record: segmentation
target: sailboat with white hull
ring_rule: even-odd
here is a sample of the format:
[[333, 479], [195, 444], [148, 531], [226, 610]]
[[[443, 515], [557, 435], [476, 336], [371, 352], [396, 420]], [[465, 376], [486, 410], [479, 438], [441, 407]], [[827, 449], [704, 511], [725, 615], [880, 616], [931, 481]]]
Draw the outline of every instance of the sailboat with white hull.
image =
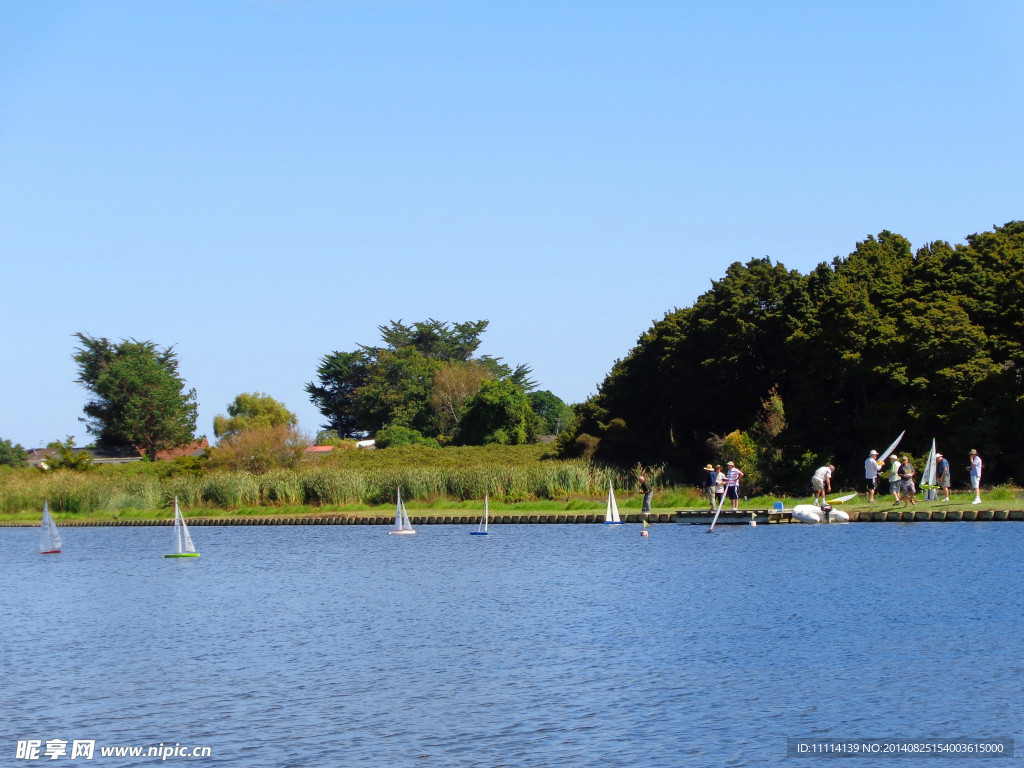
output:
[[410, 535], [416, 533], [411, 524], [404, 504], [401, 497], [400, 488], [398, 488], [396, 494], [396, 510], [395, 521], [393, 530], [389, 531], [388, 534]]
[[61, 553], [62, 543], [58, 530], [48, 508], [48, 502], [44, 502], [44, 507], [41, 528], [41, 534], [39, 550], [40, 554], [57, 554]]

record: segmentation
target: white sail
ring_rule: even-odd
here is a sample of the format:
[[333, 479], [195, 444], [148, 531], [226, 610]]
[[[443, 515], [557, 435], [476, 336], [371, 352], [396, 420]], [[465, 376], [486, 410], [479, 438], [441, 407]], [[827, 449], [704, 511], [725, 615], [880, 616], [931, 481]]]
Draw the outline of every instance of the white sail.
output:
[[905, 429], [893, 442], [892, 444], [885, 449], [879, 457], [880, 461], [887, 462], [888, 458], [899, 444], [902, 438], [905, 434]]
[[183, 548], [178, 552], [194, 553], [196, 550], [188, 530], [183, 516], [179, 509], [177, 497], [175, 497], [175, 506], [176, 520], [180, 521], [181, 531], [181, 545]]
[[170, 554], [164, 556], [166, 557], [198, 557], [194, 544], [190, 536], [183, 516], [180, 510], [177, 497], [174, 498], [174, 524], [173, 528], [174, 542], [174, 551]]
[[404, 504], [401, 498], [400, 487], [396, 491], [396, 510], [395, 521], [393, 530], [389, 531], [389, 534], [414, 534], [416, 533], [412, 526]]
[[617, 524], [621, 523], [613, 488], [611, 481], [609, 483], [609, 491], [606, 506], [605, 524]]
[[57, 528], [48, 508], [48, 502], [44, 502], [44, 508], [41, 526], [40, 553], [56, 553], [60, 552], [62, 545], [61, 539]]
[[919, 487], [925, 489], [926, 496], [926, 500], [934, 500], [937, 496], [935, 489], [937, 485], [936, 478], [936, 458], [935, 460], [936, 448], [935, 439], [933, 438], [931, 448], [920, 476]]
[[482, 524], [483, 524], [482, 531], [487, 534], [489, 519], [489, 513], [488, 496], [485, 492], [485, 506], [483, 519]]

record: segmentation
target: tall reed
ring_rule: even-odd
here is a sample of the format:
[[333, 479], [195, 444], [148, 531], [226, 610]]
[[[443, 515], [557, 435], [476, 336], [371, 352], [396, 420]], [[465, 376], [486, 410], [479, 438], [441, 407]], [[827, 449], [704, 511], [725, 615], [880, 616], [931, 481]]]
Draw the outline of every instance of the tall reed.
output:
[[[233, 509], [238, 507], [360, 504], [371, 505], [392, 504], [399, 486], [405, 499], [425, 503], [464, 502], [489, 497], [508, 502], [564, 499], [590, 496], [600, 500], [612, 483], [618, 492], [628, 492], [636, 483], [631, 470], [600, 465], [582, 459], [558, 460], [547, 458], [541, 446], [498, 446], [436, 449], [408, 446], [376, 451], [348, 450], [322, 457], [314, 457], [293, 469], [275, 469], [258, 476], [245, 471], [174, 471], [173, 466], [155, 465], [106, 466], [100, 471], [82, 472], [61, 471], [45, 473], [36, 470], [0, 468], [0, 513], [16, 513], [39, 509], [46, 500], [54, 510], [66, 513], [115, 512], [122, 509], [156, 510], [169, 508], [176, 496], [185, 507]], [[658, 485], [663, 468], [649, 469], [650, 481]]]

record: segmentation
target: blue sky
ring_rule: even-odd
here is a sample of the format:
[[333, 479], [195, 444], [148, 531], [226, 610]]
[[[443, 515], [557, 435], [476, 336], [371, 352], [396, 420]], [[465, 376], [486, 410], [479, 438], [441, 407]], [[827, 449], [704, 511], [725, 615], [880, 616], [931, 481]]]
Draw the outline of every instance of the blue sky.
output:
[[73, 334], [148, 340], [177, 349], [181, 372], [200, 400], [198, 432], [212, 436], [212, 420], [241, 392], [264, 392], [284, 402], [313, 434], [322, 420], [303, 391], [323, 355], [379, 341], [377, 326], [393, 320], [490, 320], [480, 352], [531, 365], [537, 382], [569, 402], [582, 402], [655, 319], [693, 302], [731, 263], [767, 256], [801, 272], [851, 251], [859, 240], [888, 228], [919, 246], [934, 240], [956, 241], [1023, 216], [1024, 4], [1017, 2], [765, 2], [350, 0], [345, 2], [249, 0], [0, 0], [0, 256], [8, 329], [0, 341], [0, 436], [31, 448], [70, 434], [82, 445], [90, 441], [78, 419], [89, 394], [75, 382]]

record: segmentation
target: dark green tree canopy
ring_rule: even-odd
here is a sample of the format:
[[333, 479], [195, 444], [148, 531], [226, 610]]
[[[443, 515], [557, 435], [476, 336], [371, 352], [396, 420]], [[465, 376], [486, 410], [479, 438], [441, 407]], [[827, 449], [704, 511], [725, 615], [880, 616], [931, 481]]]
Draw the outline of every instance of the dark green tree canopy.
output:
[[195, 389], [184, 391], [185, 381], [179, 376], [177, 358], [172, 347], [161, 349], [151, 341], [124, 340], [115, 344], [105, 338], [93, 338], [77, 332], [80, 345], [72, 356], [79, 369], [78, 381], [94, 396], [83, 408], [86, 418], [81, 419], [100, 446], [135, 446], [154, 461], [158, 451], [186, 445], [194, 440], [197, 412]]
[[27, 450], [22, 446], [6, 439], [0, 439], [0, 465], [4, 465], [14, 467], [21, 467], [26, 465], [27, 461]]
[[509, 445], [525, 444], [535, 436], [534, 425], [530, 417], [533, 413], [526, 395], [518, 385], [511, 381], [492, 381], [484, 381], [476, 394], [468, 400], [465, 414], [456, 430], [455, 443], [461, 445], [484, 445], [493, 443]]
[[[317, 372], [317, 381], [305, 385], [311, 400], [327, 419], [324, 428], [334, 430], [342, 437], [356, 437], [367, 433], [376, 434], [389, 427], [382, 440], [400, 440], [405, 435], [414, 433], [443, 444], [453, 439], [473, 397], [489, 382], [504, 382], [524, 395], [536, 386], [526, 365], [511, 367], [498, 358], [485, 355], [474, 357], [489, 322], [484, 320], [449, 324], [432, 319], [410, 325], [397, 321], [379, 327], [384, 346], [361, 346], [355, 352], [332, 352], [323, 358]], [[518, 435], [518, 424], [507, 424], [508, 433]], [[530, 425], [537, 423], [531, 411]]]
[[855, 481], [867, 450], [906, 429], [911, 452], [916, 439], [923, 446], [938, 437], [948, 456], [974, 448], [985, 454], [987, 477], [1006, 480], [1024, 461], [1024, 229], [1024, 222], [1011, 222], [992, 231], [968, 237], [964, 246], [935, 241], [915, 251], [904, 237], [887, 231], [865, 239], [846, 257], [822, 263], [805, 276], [764, 258], [731, 265], [691, 307], [673, 310], [644, 333], [626, 357], [616, 362], [593, 398], [578, 407], [574, 434], [560, 442], [565, 446], [597, 440], [597, 457], [622, 463], [668, 461], [696, 472], [709, 458], [708, 439], [740, 431], [757, 445], [766, 487], [805, 484], [807, 464], [829, 456]]

